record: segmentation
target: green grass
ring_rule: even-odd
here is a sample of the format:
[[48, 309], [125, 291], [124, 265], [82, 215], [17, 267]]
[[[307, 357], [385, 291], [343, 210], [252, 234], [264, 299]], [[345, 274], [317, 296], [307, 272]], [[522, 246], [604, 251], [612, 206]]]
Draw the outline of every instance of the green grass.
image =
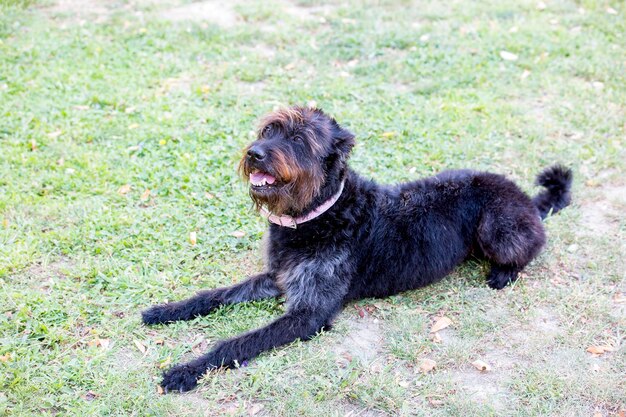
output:
[[[625, 293], [626, 189], [626, 9], [623, 3], [554, 0], [542, 11], [534, 1], [427, 2], [423, 1], [345, 2], [301, 1], [237, 2], [221, 13], [234, 19], [227, 27], [211, 21], [167, 20], [175, 8], [193, 3], [175, 0], [85, 1], [86, 7], [63, 8], [52, 1], [3, 0], [0, 9], [0, 415], [250, 415], [479, 415], [616, 415], [626, 404], [625, 309], [618, 296]], [[139, 323], [139, 311], [154, 303], [186, 297], [200, 289], [229, 284], [262, 267], [258, 251], [265, 224], [254, 212], [235, 170], [241, 149], [249, 142], [257, 119], [278, 105], [313, 101], [358, 135], [351, 165], [364, 174], [382, 182], [409, 180], [448, 168], [469, 167], [508, 174], [530, 193], [536, 172], [557, 160], [573, 166], [576, 176], [574, 205], [548, 221], [549, 245], [514, 287], [495, 293], [484, 285], [485, 265], [471, 261], [438, 285], [381, 300], [364, 300], [359, 308], [370, 308], [363, 319], [352, 305], [340, 315], [334, 330], [261, 356], [246, 368], [209, 375], [197, 391], [183, 395], [158, 395], [160, 369], [203, 351], [215, 341], [257, 327], [282, 313], [280, 300], [230, 306], [191, 322], [147, 329]], [[454, 320], [435, 343], [429, 334], [431, 323], [441, 314]], [[593, 358], [586, 347], [610, 343], [616, 350]], [[418, 371], [422, 358], [435, 359], [438, 367], [426, 375]], [[492, 364], [492, 371], [481, 374], [470, 365], [477, 358]], [[515, 61], [503, 60], [502, 50], [519, 56]], [[197, 231], [198, 245], [189, 244], [189, 232]], [[124, 195], [117, 191], [127, 183], [132, 188]]]

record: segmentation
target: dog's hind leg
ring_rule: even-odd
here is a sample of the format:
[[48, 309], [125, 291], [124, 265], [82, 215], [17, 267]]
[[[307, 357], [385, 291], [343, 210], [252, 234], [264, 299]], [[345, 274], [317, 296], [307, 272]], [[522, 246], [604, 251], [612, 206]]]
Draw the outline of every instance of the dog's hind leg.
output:
[[485, 256], [491, 263], [491, 270], [487, 279], [488, 285], [495, 289], [501, 289], [511, 282], [515, 281], [520, 271], [538, 254], [545, 242], [545, 233], [539, 217], [534, 208], [527, 209], [516, 205], [502, 205], [491, 207], [483, 214], [477, 231], [478, 235], [477, 240]]
[[222, 305], [273, 297], [279, 296], [281, 292], [275, 283], [272, 276], [266, 272], [252, 277], [244, 281], [231, 287], [226, 287], [200, 292], [195, 296], [185, 300], [154, 306], [142, 312], [142, 319], [145, 324], [153, 324], [166, 323], [181, 320], [188, 320], [208, 314], [213, 310]]

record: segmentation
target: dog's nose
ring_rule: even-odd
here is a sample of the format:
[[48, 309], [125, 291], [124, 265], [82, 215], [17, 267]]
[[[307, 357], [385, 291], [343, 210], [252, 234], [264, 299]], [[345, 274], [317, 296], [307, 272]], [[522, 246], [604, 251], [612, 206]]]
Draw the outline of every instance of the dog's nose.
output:
[[266, 154], [264, 150], [257, 146], [253, 146], [248, 150], [247, 154], [249, 158], [259, 161], [263, 160], [265, 158]]

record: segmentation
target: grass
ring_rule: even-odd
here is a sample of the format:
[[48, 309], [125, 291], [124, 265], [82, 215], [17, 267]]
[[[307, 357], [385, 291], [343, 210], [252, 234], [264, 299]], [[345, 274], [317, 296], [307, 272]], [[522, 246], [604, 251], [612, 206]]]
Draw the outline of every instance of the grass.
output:
[[[0, 415], [386, 415], [617, 415], [625, 406], [625, 243], [626, 77], [626, 10], [623, 3], [556, 0], [539, 7], [535, 1], [407, 2], [239, 1], [207, 14], [189, 2], [136, 0], [71, 2], [3, 0], [0, 9]], [[261, 325], [282, 313], [279, 300], [229, 306], [206, 318], [149, 329], [140, 324], [138, 311], [154, 303], [186, 297], [200, 289], [230, 284], [261, 267], [258, 251], [265, 223], [251, 211], [246, 191], [234, 172], [240, 151], [249, 140], [257, 119], [278, 104], [316, 102], [358, 135], [352, 162], [354, 169], [383, 182], [402, 181], [460, 166], [507, 173], [531, 193], [533, 178], [542, 167], [560, 160], [576, 171], [575, 204], [547, 222], [550, 243], [517, 284], [496, 294], [484, 285], [485, 266], [472, 261], [435, 286], [380, 300], [367, 300], [344, 309], [334, 330], [261, 356], [245, 368], [208, 376], [198, 390], [186, 395], [158, 395], [160, 369], [206, 350], [212, 342]], [[451, 318], [454, 324], [440, 332], [441, 342], [433, 341], [428, 329], [440, 314]], [[616, 349], [594, 358], [585, 348], [608, 344]], [[480, 373], [470, 365], [478, 358], [492, 365], [491, 372]], [[438, 362], [432, 373], [418, 372], [424, 357]], [[517, 55], [517, 60], [503, 60], [502, 50]], [[197, 246], [187, 240], [191, 231], [197, 232]]]

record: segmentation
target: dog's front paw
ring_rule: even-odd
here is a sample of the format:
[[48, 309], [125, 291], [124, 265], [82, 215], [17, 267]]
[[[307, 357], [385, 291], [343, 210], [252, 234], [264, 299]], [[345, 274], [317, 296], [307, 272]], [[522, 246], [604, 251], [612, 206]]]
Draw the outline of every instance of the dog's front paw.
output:
[[142, 311], [142, 320], [144, 324], [149, 325], [166, 323], [171, 322], [177, 320], [173, 316], [173, 312], [171, 308], [168, 304], [164, 304], [160, 305], [156, 305], [146, 310]]
[[165, 392], [178, 391], [182, 393], [183, 392], [191, 390], [197, 386], [198, 380], [202, 375], [204, 373], [194, 366], [189, 364], [181, 364], [173, 367], [164, 373], [161, 385]]

